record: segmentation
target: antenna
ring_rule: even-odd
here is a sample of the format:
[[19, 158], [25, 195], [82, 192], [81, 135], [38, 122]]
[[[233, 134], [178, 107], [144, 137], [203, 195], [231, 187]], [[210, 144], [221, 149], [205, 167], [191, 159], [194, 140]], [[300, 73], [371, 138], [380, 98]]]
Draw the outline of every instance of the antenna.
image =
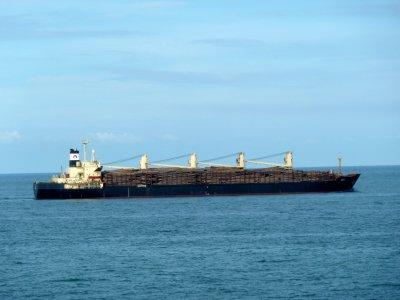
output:
[[83, 161], [86, 161], [87, 145], [91, 142], [86, 139], [85, 138], [82, 142], [84, 150], [84, 157]]

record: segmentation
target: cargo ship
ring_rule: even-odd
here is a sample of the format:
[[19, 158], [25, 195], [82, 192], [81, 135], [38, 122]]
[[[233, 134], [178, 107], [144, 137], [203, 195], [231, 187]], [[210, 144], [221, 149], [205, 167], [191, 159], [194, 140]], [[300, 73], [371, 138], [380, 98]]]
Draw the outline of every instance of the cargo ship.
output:
[[[352, 191], [355, 184], [361, 174], [343, 174], [340, 166], [338, 171], [299, 170], [293, 167], [293, 153], [289, 151], [277, 154], [285, 156], [282, 164], [268, 162], [264, 161], [268, 156], [248, 160], [243, 152], [236, 153], [229, 156], [236, 156], [235, 165], [224, 165], [211, 162], [228, 156], [202, 161], [198, 161], [196, 153], [185, 155], [189, 157], [187, 165], [179, 165], [163, 164], [171, 158], [151, 163], [147, 154], [131, 158], [140, 158], [138, 167], [124, 167], [116, 166], [111, 163], [102, 165], [96, 158], [94, 149], [90, 160], [86, 160], [86, 150], [87, 142], [84, 142], [84, 157], [81, 161], [79, 150], [70, 148], [69, 161], [69, 166], [66, 172], [53, 176], [49, 182], [34, 182], [33, 187], [35, 199], [81, 199], [92, 198], [96, 199], [113, 198], [131, 198], [187, 196], [250, 195], [283, 194], [294, 193], [315, 193]], [[262, 167], [246, 168], [250, 164], [262, 165]], [[183, 156], [173, 158], [183, 158]]]

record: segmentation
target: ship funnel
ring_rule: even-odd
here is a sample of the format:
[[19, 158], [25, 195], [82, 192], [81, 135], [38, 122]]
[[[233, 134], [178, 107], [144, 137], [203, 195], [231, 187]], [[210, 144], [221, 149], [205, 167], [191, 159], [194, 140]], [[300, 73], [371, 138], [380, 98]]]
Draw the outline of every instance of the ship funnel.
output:
[[284, 167], [287, 168], [293, 168], [293, 153], [291, 151], [287, 151], [289, 152], [286, 152], [284, 160]]
[[80, 158], [79, 151], [76, 149], [70, 149], [69, 164], [70, 167], [75, 167], [77, 166], [77, 162], [81, 161], [80, 160]]
[[237, 166], [239, 168], [244, 168], [245, 166], [245, 154], [242, 152], [240, 152], [236, 160]]
[[145, 154], [141, 156], [140, 163], [140, 169], [142, 169], [143, 170], [148, 168], [149, 160], [147, 154]]
[[198, 161], [197, 156], [194, 152], [193, 154], [191, 154], [188, 162], [189, 164], [189, 168], [197, 168], [198, 166]]

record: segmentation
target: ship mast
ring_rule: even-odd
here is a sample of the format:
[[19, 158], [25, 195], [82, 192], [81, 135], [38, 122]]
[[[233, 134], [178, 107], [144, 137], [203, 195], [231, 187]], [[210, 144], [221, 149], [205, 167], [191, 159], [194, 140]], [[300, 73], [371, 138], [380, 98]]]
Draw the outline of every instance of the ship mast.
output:
[[84, 156], [83, 161], [86, 161], [87, 147], [87, 146], [90, 142], [86, 139], [82, 141], [83, 146], [84, 150], [84, 154], [83, 152]]
[[337, 157], [338, 163], [338, 170], [340, 175], [342, 175], [342, 157], [340, 156]]

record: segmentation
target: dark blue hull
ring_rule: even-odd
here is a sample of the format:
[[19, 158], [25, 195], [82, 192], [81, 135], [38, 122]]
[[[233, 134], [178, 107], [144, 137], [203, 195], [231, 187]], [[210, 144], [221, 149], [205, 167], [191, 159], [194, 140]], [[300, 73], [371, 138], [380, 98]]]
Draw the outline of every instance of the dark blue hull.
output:
[[351, 191], [360, 174], [352, 174], [350, 175], [342, 176], [335, 180], [329, 181], [311, 181], [291, 182], [269, 183], [226, 184], [194, 185], [159, 185], [137, 186], [107, 186], [100, 188], [65, 189], [62, 184], [45, 183], [41, 182], [34, 183], [34, 191], [36, 199], [75, 199], [98, 198], [124, 198], [157, 197], [188, 196], [203, 196], [234, 195], [278, 194], [297, 193], [333, 192], [342, 191]]

